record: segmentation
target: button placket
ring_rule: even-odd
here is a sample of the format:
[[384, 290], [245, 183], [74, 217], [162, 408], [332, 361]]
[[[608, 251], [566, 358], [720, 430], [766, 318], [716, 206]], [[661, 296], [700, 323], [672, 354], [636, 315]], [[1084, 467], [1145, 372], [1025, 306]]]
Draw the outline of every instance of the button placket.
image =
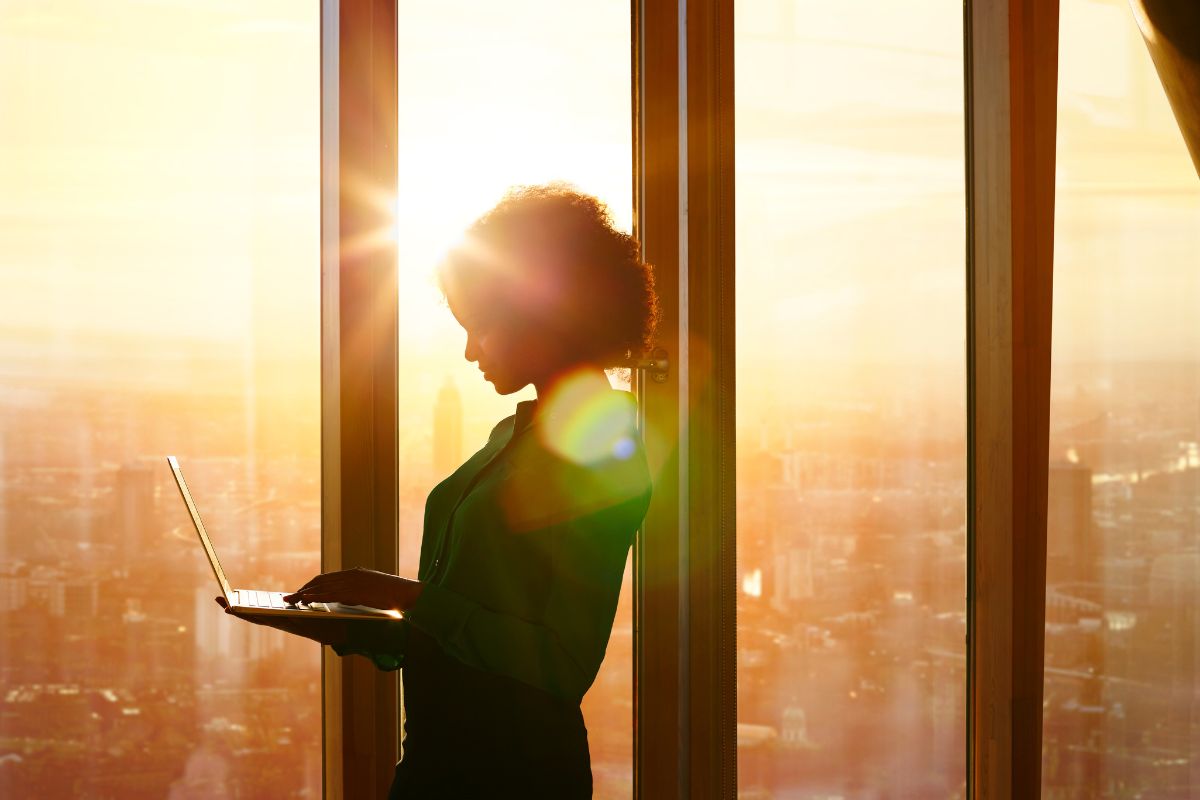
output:
[[488, 459], [467, 482], [447, 517], [443, 531], [439, 541], [438, 552], [431, 565], [430, 581], [439, 577], [438, 572], [446, 558], [452, 533], [454, 517], [462, 504], [476, 486], [489, 471], [496, 465], [503, 463], [500, 456], [506, 452], [516, 437], [510, 433], [509, 439], [491, 455]]

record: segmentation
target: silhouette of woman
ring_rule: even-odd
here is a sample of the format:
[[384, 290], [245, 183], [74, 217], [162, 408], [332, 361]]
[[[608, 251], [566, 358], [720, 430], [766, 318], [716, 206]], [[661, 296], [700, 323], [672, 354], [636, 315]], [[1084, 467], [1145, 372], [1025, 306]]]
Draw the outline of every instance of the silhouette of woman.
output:
[[437, 270], [440, 286], [452, 313], [468, 334], [465, 355], [502, 396], [533, 384], [538, 399], [517, 403], [515, 414], [497, 423], [484, 447], [433, 489], [428, 497], [417, 580], [359, 568], [318, 575], [286, 599], [290, 602], [337, 602], [400, 610], [403, 620], [347, 624], [287, 620], [270, 624], [332, 645], [339, 654], [365, 654], [381, 669], [403, 668], [406, 738], [390, 794], [392, 798], [591, 797], [590, 758], [580, 702], [598, 672], [610, 635], [629, 547], [650, 501], [649, 473], [629, 393], [613, 390], [604, 371], [649, 348], [658, 313], [651, 268], [641, 260], [638, 242], [615, 229], [601, 202], [559, 183], [515, 189], [476, 222]]

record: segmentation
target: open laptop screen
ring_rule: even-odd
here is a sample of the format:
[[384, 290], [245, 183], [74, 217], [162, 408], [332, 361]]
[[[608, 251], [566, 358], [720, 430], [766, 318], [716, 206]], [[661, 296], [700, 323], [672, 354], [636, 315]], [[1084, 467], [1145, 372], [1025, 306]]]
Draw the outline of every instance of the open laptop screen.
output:
[[195, 528], [200, 538], [215, 576], [227, 601], [231, 600], [232, 590], [228, 582], [212, 545], [207, 534], [202, 521], [188, 489], [177, 460], [174, 456], [168, 456], [167, 460], [181, 495], [186, 505]]

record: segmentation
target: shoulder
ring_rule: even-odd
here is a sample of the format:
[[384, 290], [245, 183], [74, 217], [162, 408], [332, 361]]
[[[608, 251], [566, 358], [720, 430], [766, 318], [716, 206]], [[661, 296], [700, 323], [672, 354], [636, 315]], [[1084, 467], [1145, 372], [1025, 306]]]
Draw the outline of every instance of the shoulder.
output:
[[515, 423], [515, 414], [504, 418], [495, 425], [489, 434], [488, 441], [490, 442], [499, 436], [503, 436], [509, 434], [512, 430]]
[[502, 502], [505, 515], [513, 529], [530, 529], [606, 511], [644, 510], [651, 494], [651, 481], [644, 447], [636, 426], [636, 405], [628, 393], [615, 391], [592, 414], [554, 424], [540, 424], [521, 437], [513, 452], [509, 473], [504, 483]]

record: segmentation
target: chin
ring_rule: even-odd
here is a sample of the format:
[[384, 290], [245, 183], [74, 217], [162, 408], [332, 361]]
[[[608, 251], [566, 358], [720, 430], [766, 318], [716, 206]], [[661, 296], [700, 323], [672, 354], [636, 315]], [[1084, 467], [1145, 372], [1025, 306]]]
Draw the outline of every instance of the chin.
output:
[[492, 384], [494, 389], [498, 395], [505, 396], [513, 394], [519, 391], [529, 384], [527, 382], [519, 384], [514, 381], [506, 381], [502, 379], [491, 378], [487, 380]]

